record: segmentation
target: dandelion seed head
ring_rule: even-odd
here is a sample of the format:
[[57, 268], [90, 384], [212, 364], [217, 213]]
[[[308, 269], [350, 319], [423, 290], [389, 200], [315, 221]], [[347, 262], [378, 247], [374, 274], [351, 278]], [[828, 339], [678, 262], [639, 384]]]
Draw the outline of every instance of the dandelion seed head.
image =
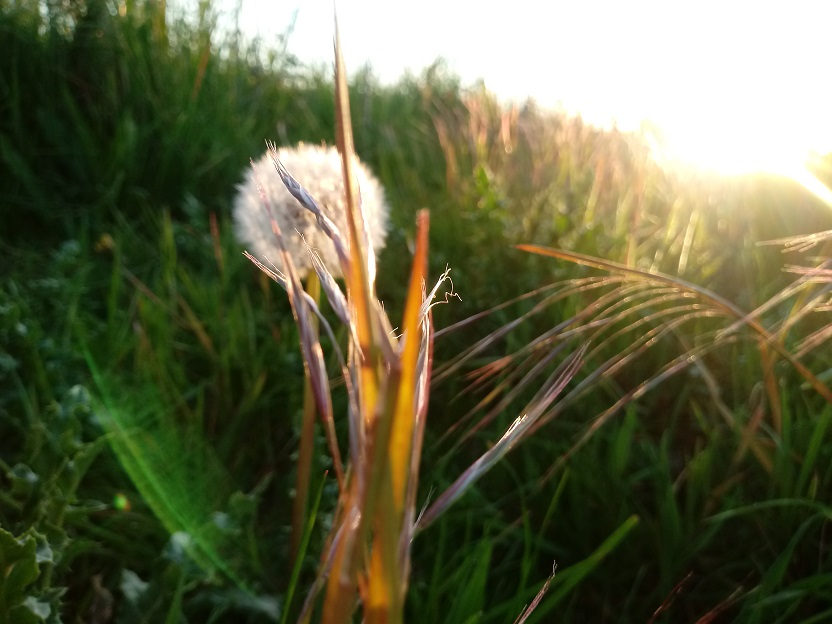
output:
[[[314, 268], [308, 249], [312, 249], [331, 273], [337, 277], [341, 276], [341, 268], [332, 242], [320, 228], [314, 216], [299, 203], [288, 191], [275, 168], [271, 155], [267, 152], [248, 169], [243, 183], [238, 186], [233, 208], [234, 230], [237, 238], [255, 257], [272, 262], [280, 269], [282, 265], [269, 214], [258, 191], [258, 183], [268, 200], [283, 236], [285, 245], [302, 279]], [[297, 147], [279, 147], [277, 156], [288, 171], [309, 193], [335, 224], [344, 238], [347, 234], [347, 219], [341, 159], [335, 148], [300, 143]], [[378, 253], [385, 245], [389, 210], [381, 184], [357, 158], [355, 168], [363, 210], [374, 251]]]

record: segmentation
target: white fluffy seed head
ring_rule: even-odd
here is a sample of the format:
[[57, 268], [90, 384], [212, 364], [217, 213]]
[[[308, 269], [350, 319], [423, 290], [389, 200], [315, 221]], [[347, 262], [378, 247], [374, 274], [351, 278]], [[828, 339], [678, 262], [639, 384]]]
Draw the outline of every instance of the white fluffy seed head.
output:
[[[275, 168], [271, 155], [267, 152], [249, 168], [234, 200], [233, 215], [236, 238], [254, 255], [264, 261], [268, 260], [282, 270], [282, 265], [268, 210], [264, 205], [258, 190], [259, 184], [268, 200], [282, 233], [287, 250], [291, 256], [300, 277], [304, 278], [313, 268], [307, 245], [317, 253], [328, 270], [336, 277], [341, 276], [341, 268], [332, 242], [318, 225], [314, 216], [289, 193]], [[335, 224], [346, 241], [347, 219], [341, 160], [336, 148], [302, 144], [296, 146], [279, 148], [277, 156], [287, 170], [309, 193]], [[382, 186], [363, 164], [356, 159], [355, 168], [363, 211], [374, 251], [378, 253], [384, 246], [386, 237], [389, 209], [386, 203]]]

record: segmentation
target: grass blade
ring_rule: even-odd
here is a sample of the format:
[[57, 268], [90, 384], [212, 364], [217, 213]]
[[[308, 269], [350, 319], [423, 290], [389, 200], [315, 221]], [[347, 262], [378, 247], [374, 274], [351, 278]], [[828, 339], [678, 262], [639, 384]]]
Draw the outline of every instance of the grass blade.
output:
[[301, 572], [303, 557], [307, 550], [317, 514], [327, 476], [325, 473], [313, 500], [311, 509], [306, 519], [306, 522], [295, 559], [289, 584], [284, 599], [283, 615], [281, 619], [281, 624], [287, 624], [292, 600]]
[[543, 617], [566, 596], [585, 578], [600, 565], [604, 558], [612, 552], [628, 535], [639, 523], [639, 517], [634, 515], [625, 520], [592, 554], [584, 560], [564, 570], [558, 577], [559, 582], [555, 591], [551, 593], [544, 606], [539, 606], [528, 621], [532, 622], [547, 621]]
[[[404, 507], [411, 480], [417, 477], [411, 473], [414, 429], [417, 415], [416, 400], [420, 372], [417, 368], [423, 333], [427, 333], [426, 320], [421, 311], [425, 298], [424, 285], [427, 268], [429, 217], [425, 210], [417, 216], [417, 243], [402, 326], [403, 332], [401, 343], [400, 359], [391, 365], [388, 393], [393, 397], [392, 411], [381, 416], [389, 425], [379, 422], [379, 434], [375, 441], [379, 449], [387, 453], [386, 471], [382, 462], [376, 462], [376, 469], [381, 472], [372, 475], [371, 482], [381, 481], [383, 504], [379, 505], [375, 524], [376, 532], [371, 557], [366, 616], [368, 622], [400, 621], [404, 597], [404, 562], [400, 548], [400, 536], [410, 534], [404, 525], [405, 513]], [[390, 433], [385, 436], [381, 430], [388, 428]]]
[[577, 372], [582, 364], [582, 359], [587, 347], [585, 345], [566, 360], [555, 373], [559, 376], [541, 398], [528, 406], [524, 414], [517, 418], [499, 441], [476, 461], [446, 490], [437, 499], [421, 517], [418, 529], [423, 530], [428, 526], [469, 488], [475, 482], [517, 444], [520, 440], [538, 421]]

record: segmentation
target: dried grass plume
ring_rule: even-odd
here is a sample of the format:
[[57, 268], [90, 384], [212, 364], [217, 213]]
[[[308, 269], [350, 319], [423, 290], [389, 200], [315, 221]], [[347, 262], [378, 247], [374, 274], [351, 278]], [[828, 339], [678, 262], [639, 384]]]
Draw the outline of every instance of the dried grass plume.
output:
[[[316, 252], [329, 271], [336, 277], [341, 276], [341, 268], [332, 242], [316, 223], [315, 217], [290, 194], [275, 168], [271, 155], [267, 152], [249, 168], [234, 200], [233, 215], [236, 238], [255, 256], [274, 263], [278, 268], [282, 267], [268, 212], [257, 189], [260, 184], [283, 234], [285, 244], [302, 279], [313, 268], [307, 246]], [[285, 167], [312, 196], [344, 235], [347, 231], [346, 214], [341, 160], [336, 148], [301, 143], [297, 146], [278, 148], [278, 157]], [[355, 169], [364, 213], [373, 248], [376, 254], [385, 246], [389, 211], [381, 184], [361, 162], [357, 160]]]

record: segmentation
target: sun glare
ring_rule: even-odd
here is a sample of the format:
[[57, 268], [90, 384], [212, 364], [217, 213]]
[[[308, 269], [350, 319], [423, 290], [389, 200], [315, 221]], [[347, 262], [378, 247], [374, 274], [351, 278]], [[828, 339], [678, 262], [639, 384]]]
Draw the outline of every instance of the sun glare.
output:
[[805, 166], [795, 167], [794, 172], [787, 175], [800, 184], [806, 189], [824, 202], [828, 207], [832, 208], [832, 190], [822, 182], [810, 171]]
[[749, 106], [748, 114], [744, 117], [721, 114], [710, 118], [691, 112], [687, 122], [671, 125], [665, 124], [659, 129], [652, 125], [646, 131], [657, 161], [668, 166], [682, 166], [722, 176], [738, 176], [756, 173], [764, 173], [788, 177], [801, 185], [832, 208], [832, 191], [815, 176], [807, 166], [814, 154], [830, 152], [830, 143], [819, 142], [821, 132], [800, 127], [796, 118], [789, 119], [789, 125], [779, 125], [776, 114], [762, 115]]
[[692, 113], [690, 119], [682, 128], [665, 128], [659, 141], [664, 158], [723, 175], [739, 175], [758, 172], [775, 173], [785, 173], [792, 170], [805, 159], [810, 148], [798, 146], [794, 138], [780, 135], [760, 126], [754, 127], [745, 122], [734, 119], [701, 119]]
[[724, 176], [766, 173], [790, 177], [832, 207], [832, 193], [806, 166], [815, 155], [832, 153], [832, 127], [824, 108], [829, 104], [829, 96], [820, 86], [822, 82], [811, 66], [789, 57], [754, 59], [754, 64], [742, 65], [747, 74], [740, 73], [737, 59], [726, 55], [725, 62], [730, 68], [718, 67], [718, 59], [711, 58], [705, 66], [713, 74], [690, 79], [691, 94], [675, 101], [675, 108], [667, 107], [650, 128], [659, 128], [649, 137], [661, 162], [686, 166]]
[[742, 128], [718, 123], [713, 123], [697, 132], [690, 126], [677, 133], [652, 129], [646, 131], [657, 161], [666, 166], [681, 166], [721, 176], [739, 176], [757, 173], [769, 174], [786, 177], [796, 182], [832, 208], [832, 190], [817, 178], [807, 166], [817, 153], [810, 142], [801, 142], [798, 134], [788, 136]]
[[[824, 67], [822, 43], [825, 39], [818, 10], [798, 2], [787, 11], [766, 9], [756, 5], [733, 4], [719, 23], [707, 22], [713, 16], [706, 11], [692, 13], [684, 31], [705, 34], [709, 37], [681, 37], [674, 47], [669, 40], [662, 40], [670, 51], [655, 61], [664, 79], [650, 84], [657, 89], [651, 99], [651, 126], [659, 129], [651, 137], [661, 162], [728, 176], [762, 173], [790, 177], [832, 207], [832, 193], [806, 167], [813, 155], [832, 153], [832, 127], [828, 115], [832, 97]], [[739, 27], [753, 18], [756, 28]]]
[[[417, 5], [369, 0], [354, 0], [338, 16], [349, 63], [356, 68], [368, 62], [383, 82], [396, 82], [407, 69], [417, 73], [441, 56], [467, 85], [480, 79], [504, 101], [522, 102], [532, 96], [541, 106], [579, 115], [591, 125], [633, 131], [645, 120], [659, 130], [654, 137], [657, 158], [671, 165], [679, 164], [725, 176], [764, 172], [793, 178], [832, 206], [831, 193], [804, 166], [811, 154], [832, 154], [832, 91], [828, 77], [828, 7], [822, 2], [795, 0], [787, 4], [712, 0], [677, 3], [654, 0], [548, 3], [514, 0], [512, 11], [522, 17], [523, 28], [509, 28], [500, 12], [472, 10], [473, 4], [427, 0]], [[241, 22], [248, 32], [274, 36], [290, 28], [289, 49], [306, 63], [331, 63], [331, 2], [276, 3], [269, 0], [245, 0]], [[220, 0], [233, 16], [236, 0]], [[407, 22], [406, 30], [380, 26]], [[187, 4], [196, 0], [175, 0]]]

